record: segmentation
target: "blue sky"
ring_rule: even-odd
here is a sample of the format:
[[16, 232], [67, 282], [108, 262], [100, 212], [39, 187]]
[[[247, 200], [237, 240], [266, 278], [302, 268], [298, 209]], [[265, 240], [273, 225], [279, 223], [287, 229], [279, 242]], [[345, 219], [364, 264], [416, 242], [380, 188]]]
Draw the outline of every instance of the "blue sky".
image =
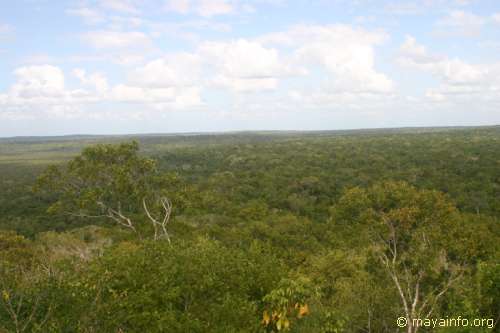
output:
[[0, 2], [0, 136], [72, 134], [76, 133], [103, 134], [248, 130], [308, 130], [416, 126], [491, 125], [500, 124], [500, 3], [496, 0], [253, 0], [19, 0]]

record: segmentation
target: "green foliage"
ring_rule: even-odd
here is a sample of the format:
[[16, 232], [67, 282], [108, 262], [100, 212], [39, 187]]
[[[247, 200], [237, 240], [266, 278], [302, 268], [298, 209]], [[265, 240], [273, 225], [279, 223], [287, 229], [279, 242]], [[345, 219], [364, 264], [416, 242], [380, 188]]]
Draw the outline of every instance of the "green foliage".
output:
[[266, 309], [263, 314], [262, 324], [268, 332], [289, 331], [295, 320], [300, 319], [308, 315], [310, 311], [308, 304], [313, 297], [317, 297], [318, 293], [307, 278], [300, 277], [282, 279], [277, 288], [273, 290], [262, 299], [266, 305]]
[[[203, 238], [199, 238], [189, 242], [175, 242], [173, 247], [164, 242], [146, 243], [137, 244], [125, 242], [118, 245], [67, 282], [68, 294], [73, 295], [74, 309], [79, 312], [80, 326], [71, 326], [71, 331], [90, 330], [104, 332], [112, 332], [122, 330], [126, 332], [229, 332], [255, 331], [259, 326], [259, 312], [262, 297], [275, 287], [280, 278], [285, 272], [277, 260], [263, 252], [263, 248], [255, 245], [245, 251], [227, 248], [216, 242]], [[66, 310], [53, 319], [60, 323], [71, 311]], [[93, 312], [86, 311], [92, 305]]]
[[[120, 144], [121, 138], [76, 138], [0, 142], [0, 229], [18, 232], [0, 232], [0, 331], [15, 331], [21, 326], [28, 332], [249, 332], [288, 330], [292, 332], [395, 332], [395, 319], [403, 314], [402, 299], [391, 275], [396, 273], [406, 294], [414, 292], [418, 280], [420, 305], [427, 299], [436, 304], [432, 317], [461, 315], [482, 318], [498, 318], [500, 183], [498, 170], [500, 151], [500, 130], [496, 127], [475, 129], [297, 133], [247, 133], [224, 135], [138, 137], [142, 151], [136, 142]], [[122, 230], [114, 218], [126, 223], [128, 218], [141, 235], [151, 235], [154, 230], [142, 204], [144, 199], [153, 218], [161, 221], [164, 196], [172, 201], [171, 245], [161, 240], [153, 242]], [[398, 253], [390, 271], [380, 258], [390, 258], [395, 247]], [[17, 311], [18, 324], [8, 309], [7, 299]], [[434, 302], [435, 295], [452, 280], [448, 290]], [[30, 192], [36, 178], [38, 193]], [[57, 164], [46, 170], [48, 160]], [[45, 214], [48, 207], [59, 214]], [[442, 332], [466, 332], [448, 329]]]
[[[449, 289], [462, 275], [464, 268], [461, 261], [455, 259], [452, 253], [453, 243], [460, 241], [458, 225], [459, 214], [450, 201], [442, 194], [436, 191], [420, 190], [401, 182], [387, 182], [377, 184], [366, 190], [355, 189], [348, 191], [340, 200], [333, 210], [334, 219], [338, 219], [340, 223], [337, 229], [351, 229], [347, 237], [357, 234], [362, 243], [364, 242], [381, 267], [391, 279], [390, 283], [399, 295], [401, 307], [400, 313], [404, 314], [410, 324], [414, 318], [427, 317], [435, 313], [435, 308], [441, 303], [442, 298]], [[414, 332], [412, 325], [409, 325], [409, 332]]]
[[51, 290], [45, 284], [49, 277], [43, 267], [43, 259], [38, 257], [34, 247], [29, 240], [10, 232], [0, 232], [0, 331], [4, 330], [8, 332], [42, 332], [42, 329], [50, 312], [50, 308], [46, 306]]
[[[144, 226], [133, 222], [134, 218], [141, 214], [147, 215], [153, 224], [155, 240], [157, 236], [157, 223], [153, 213], [161, 209], [161, 204], [171, 203], [161, 198], [168, 181], [172, 179], [169, 175], [159, 176], [156, 171], [156, 161], [138, 155], [139, 147], [136, 141], [130, 143], [98, 145], [84, 149], [81, 155], [68, 162], [65, 168], [52, 165], [39, 177], [35, 189], [56, 197], [56, 201], [48, 208], [48, 212], [60, 213], [77, 217], [107, 219], [131, 230], [140, 235]], [[167, 210], [165, 220], [167, 222], [171, 212]], [[150, 211], [145, 202], [149, 202]]]
[[70, 161], [64, 169], [57, 166], [50, 166], [39, 179], [37, 185], [37, 189], [44, 189], [51, 194], [56, 194], [58, 200], [50, 207], [48, 211], [57, 211], [86, 215], [94, 215], [102, 209], [102, 205], [113, 207], [121, 207], [126, 212], [138, 212], [137, 205], [150, 188], [151, 176], [155, 169], [155, 162], [150, 159], [138, 157], [138, 145], [136, 141], [128, 144], [112, 145], [99, 145], [84, 149], [81, 155]]

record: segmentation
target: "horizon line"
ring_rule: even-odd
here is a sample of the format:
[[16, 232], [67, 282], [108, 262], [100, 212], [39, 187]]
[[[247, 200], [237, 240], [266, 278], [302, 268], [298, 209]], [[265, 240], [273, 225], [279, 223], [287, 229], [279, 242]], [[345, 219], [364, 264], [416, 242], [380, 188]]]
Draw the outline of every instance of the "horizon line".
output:
[[492, 125], [457, 125], [435, 126], [407, 126], [385, 127], [366, 127], [339, 129], [259, 129], [237, 130], [202, 131], [161, 132], [141, 132], [129, 133], [107, 134], [97, 133], [99, 134], [81, 133], [77, 133], [54, 135], [28, 135], [6, 136], [0, 136], [0, 139], [12, 139], [35, 138], [49, 138], [82, 137], [109, 137], [132, 136], [165, 136], [188, 135], [211, 135], [209, 134], [220, 135], [250, 133], [266, 132], [269, 133], [277, 133], [296, 132], [300, 133], [309, 132], [335, 132], [356, 131], [379, 130], [428, 129], [448, 129], [484, 128], [499, 127], [500, 124], [494, 124]]

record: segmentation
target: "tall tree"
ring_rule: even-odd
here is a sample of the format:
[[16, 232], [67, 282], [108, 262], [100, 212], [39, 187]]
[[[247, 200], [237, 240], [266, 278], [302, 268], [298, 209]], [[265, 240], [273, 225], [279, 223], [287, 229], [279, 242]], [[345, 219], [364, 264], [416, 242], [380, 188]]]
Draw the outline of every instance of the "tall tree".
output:
[[429, 318], [436, 310], [444, 295], [462, 274], [462, 264], [453, 259], [452, 252], [453, 243], [456, 242], [457, 211], [444, 195], [435, 191], [419, 190], [403, 182], [388, 182], [373, 186], [367, 190], [356, 188], [347, 191], [333, 211], [335, 220], [346, 228], [356, 232], [361, 242], [366, 241], [371, 248], [375, 257], [389, 276], [399, 296], [405, 319], [407, 333], [418, 332], [418, 318]]
[[155, 160], [139, 156], [139, 144], [134, 141], [129, 143], [114, 144], [101, 144], [85, 148], [81, 154], [67, 163], [65, 167], [51, 166], [39, 177], [35, 190], [47, 192], [55, 196], [55, 202], [49, 207], [49, 211], [85, 218], [104, 218], [114, 222], [121, 226], [131, 230], [140, 236], [138, 221], [149, 220], [153, 230], [155, 240], [164, 237], [170, 242], [170, 237], [166, 227], [170, 219], [172, 208], [171, 202], [165, 195], [164, 187], [167, 179], [158, 174]]

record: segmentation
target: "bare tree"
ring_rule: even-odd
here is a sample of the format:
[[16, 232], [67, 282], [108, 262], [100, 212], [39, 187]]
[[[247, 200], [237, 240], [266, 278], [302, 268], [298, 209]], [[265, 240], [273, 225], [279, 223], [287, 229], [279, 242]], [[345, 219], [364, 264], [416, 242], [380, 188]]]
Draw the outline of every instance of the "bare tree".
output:
[[440, 303], [447, 292], [463, 274], [463, 264], [449, 255], [451, 246], [458, 240], [452, 235], [456, 234], [458, 214], [456, 209], [442, 193], [426, 190], [419, 190], [404, 182], [385, 182], [366, 189], [355, 188], [347, 191], [336, 206], [334, 211], [336, 218], [349, 221], [348, 228], [352, 228], [367, 242], [375, 257], [381, 263], [381, 267], [388, 275], [401, 301], [401, 309], [406, 320], [405, 325], [407, 333], [418, 332], [420, 323], [418, 319], [425, 319], [436, 313]]
[[[381, 233], [377, 235], [379, 240], [374, 247], [380, 261], [393, 282], [397, 290], [405, 313], [407, 333], [416, 333], [419, 328], [419, 319], [429, 318], [434, 313], [436, 306], [441, 298], [457, 280], [461, 278], [462, 272], [459, 266], [447, 270], [445, 278], [441, 279], [440, 283], [432, 288], [427, 288], [423, 291], [422, 283], [427, 274], [429, 267], [422, 266], [411, 269], [407, 266], [406, 260], [402, 260], [398, 256], [399, 245], [398, 238], [398, 233], [396, 227], [396, 222], [384, 216], [382, 219], [390, 231], [385, 238]], [[421, 247], [432, 247], [425, 232], [421, 232], [422, 241]], [[448, 266], [444, 254], [440, 259], [442, 266]], [[415, 252], [415, 256], [420, 255]]]
[[159, 202], [164, 212], [162, 217], [158, 218], [154, 218], [147, 206], [145, 196], [142, 201], [144, 209], [153, 226], [154, 230], [154, 240], [157, 240], [163, 237], [165, 237], [170, 244], [171, 242], [170, 237], [167, 231], [166, 227], [170, 219], [171, 214], [172, 210], [172, 206], [171, 202], [168, 198], [164, 197], [159, 198]]

